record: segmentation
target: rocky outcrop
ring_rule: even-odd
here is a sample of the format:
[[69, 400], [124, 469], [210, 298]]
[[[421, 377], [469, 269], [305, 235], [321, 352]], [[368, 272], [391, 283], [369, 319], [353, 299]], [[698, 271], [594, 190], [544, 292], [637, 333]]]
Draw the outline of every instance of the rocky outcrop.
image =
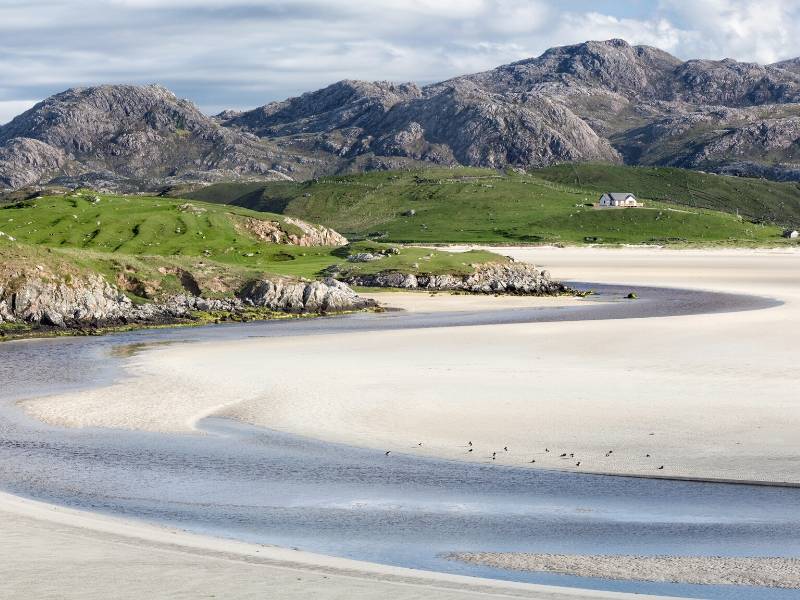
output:
[[156, 188], [161, 185], [186, 181], [216, 181], [221, 179], [256, 178], [262, 180], [290, 178], [293, 169], [300, 168], [301, 177], [309, 175], [293, 155], [287, 157], [275, 146], [220, 125], [200, 112], [191, 102], [179, 99], [171, 92], [159, 86], [108, 85], [88, 88], [71, 89], [46, 99], [0, 128], [0, 185], [13, 188], [54, 181], [73, 186], [85, 183], [119, 190]]
[[389, 287], [393, 288], [462, 291], [473, 293], [512, 294], [527, 295], [557, 295], [571, 291], [565, 285], [551, 279], [548, 272], [526, 263], [510, 262], [508, 263], [488, 263], [477, 265], [472, 273], [465, 275], [383, 272], [375, 274], [342, 276], [345, 281], [353, 285], [376, 287]]
[[0, 281], [0, 323], [21, 323], [62, 328], [71, 327], [102, 326], [137, 323], [144, 324], [170, 323], [183, 320], [192, 320], [194, 311], [241, 313], [255, 307], [277, 312], [302, 313], [324, 313], [354, 311], [375, 306], [375, 302], [360, 297], [345, 284], [332, 279], [321, 281], [308, 281], [285, 278], [261, 279], [247, 283], [235, 297], [213, 299], [190, 295], [177, 295], [142, 304], [135, 304], [124, 294], [99, 274], [75, 275], [49, 272], [46, 268], [40, 266], [5, 274]]
[[[313, 224], [295, 218], [285, 217], [283, 223], [248, 217], [244, 217], [240, 222], [242, 228], [263, 242], [294, 245], [306, 247], [315, 246], [343, 246], [349, 242], [346, 238], [334, 230], [321, 225]], [[291, 231], [292, 227], [299, 230], [295, 232]]]
[[256, 280], [247, 284], [240, 293], [240, 297], [248, 305], [270, 309], [296, 313], [318, 313], [351, 311], [377, 306], [374, 301], [360, 297], [347, 285], [333, 278], [326, 278], [320, 281], [299, 281], [280, 278]]

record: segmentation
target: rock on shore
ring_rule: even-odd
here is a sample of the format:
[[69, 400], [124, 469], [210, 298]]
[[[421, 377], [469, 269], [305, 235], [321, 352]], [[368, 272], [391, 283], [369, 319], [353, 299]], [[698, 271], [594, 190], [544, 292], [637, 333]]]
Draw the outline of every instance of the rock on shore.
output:
[[473, 293], [497, 293], [531, 295], [557, 295], [570, 291], [565, 285], [551, 279], [549, 273], [527, 263], [509, 262], [511, 263], [488, 263], [477, 265], [472, 273], [465, 275], [456, 275], [448, 274], [440, 275], [420, 273], [416, 274], [393, 272], [384, 272], [366, 275], [340, 276], [342, 280], [352, 285], [375, 287], [389, 287], [394, 288], [463, 291]]
[[65, 328], [69, 327], [100, 326], [133, 323], [150, 324], [167, 323], [191, 319], [194, 311], [240, 313], [253, 308], [265, 308], [274, 312], [308, 313], [342, 312], [375, 306], [375, 302], [360, 297], [345, 284], [332, 279], [321, 281], [296, 280], [287, 278], [260, 279], [246, 283], [235, 297], [213, 299], [181, 294], [142, 304], [136, 304], [100, 274], [63, 275], [54, 273], [41, 266], [20, 270], [0, 280], [0, 323], [18, 323]]

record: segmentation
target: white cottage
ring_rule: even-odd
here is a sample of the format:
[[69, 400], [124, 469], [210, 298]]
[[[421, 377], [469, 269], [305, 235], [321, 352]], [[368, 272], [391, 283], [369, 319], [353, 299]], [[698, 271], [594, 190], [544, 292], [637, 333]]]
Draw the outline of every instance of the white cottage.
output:
[[792, 229], [784, 230], [783, 237], [790, 239], [796, 239], [800, 238], [800, 232], [797, 230]]
[[599, 207], [641, 207], [645, 205], [638, 201], [634, 194], [630, 193], [604, 193], [601, 197], [598, 204]]

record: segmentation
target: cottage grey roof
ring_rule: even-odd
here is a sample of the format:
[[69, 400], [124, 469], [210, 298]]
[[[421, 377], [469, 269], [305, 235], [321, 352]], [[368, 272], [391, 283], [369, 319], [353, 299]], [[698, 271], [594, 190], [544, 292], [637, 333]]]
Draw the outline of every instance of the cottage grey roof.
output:
[[622, 193], [616, 192], [618, 193], [606, 193], [605, 195], [609, 196], [612, 200], [619, 201], [623, 201], [630, 197], [635, 197], [635, 195], [631, 193]]

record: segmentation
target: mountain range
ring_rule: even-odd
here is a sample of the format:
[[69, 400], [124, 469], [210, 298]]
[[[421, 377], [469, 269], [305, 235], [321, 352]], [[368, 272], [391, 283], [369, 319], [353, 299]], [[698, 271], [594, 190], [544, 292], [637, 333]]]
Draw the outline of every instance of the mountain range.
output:
[[48, 98], [0, 128], [0, 189], [42, 185], [89, 186], [118, 191], [150, 190], [165, 186], [233, 180], [304, 180], [327, 174], [408, 167], [427, 164], [530, 168], [565, 162], [599, 162], [672, 166], [737, 175], [800, 181], [800, 58], [767, 65], [730, 60], [681, 60], [661, 50], [646, 46], [633, 46], [622, 40], [607, 40], [554, 48], [537, 57], [425, 86], [408, 83], [342, 81], [313, 92], [246, 111], [226, 111], [212, 118], [160, 86], [108, 85], [68, 90]]

